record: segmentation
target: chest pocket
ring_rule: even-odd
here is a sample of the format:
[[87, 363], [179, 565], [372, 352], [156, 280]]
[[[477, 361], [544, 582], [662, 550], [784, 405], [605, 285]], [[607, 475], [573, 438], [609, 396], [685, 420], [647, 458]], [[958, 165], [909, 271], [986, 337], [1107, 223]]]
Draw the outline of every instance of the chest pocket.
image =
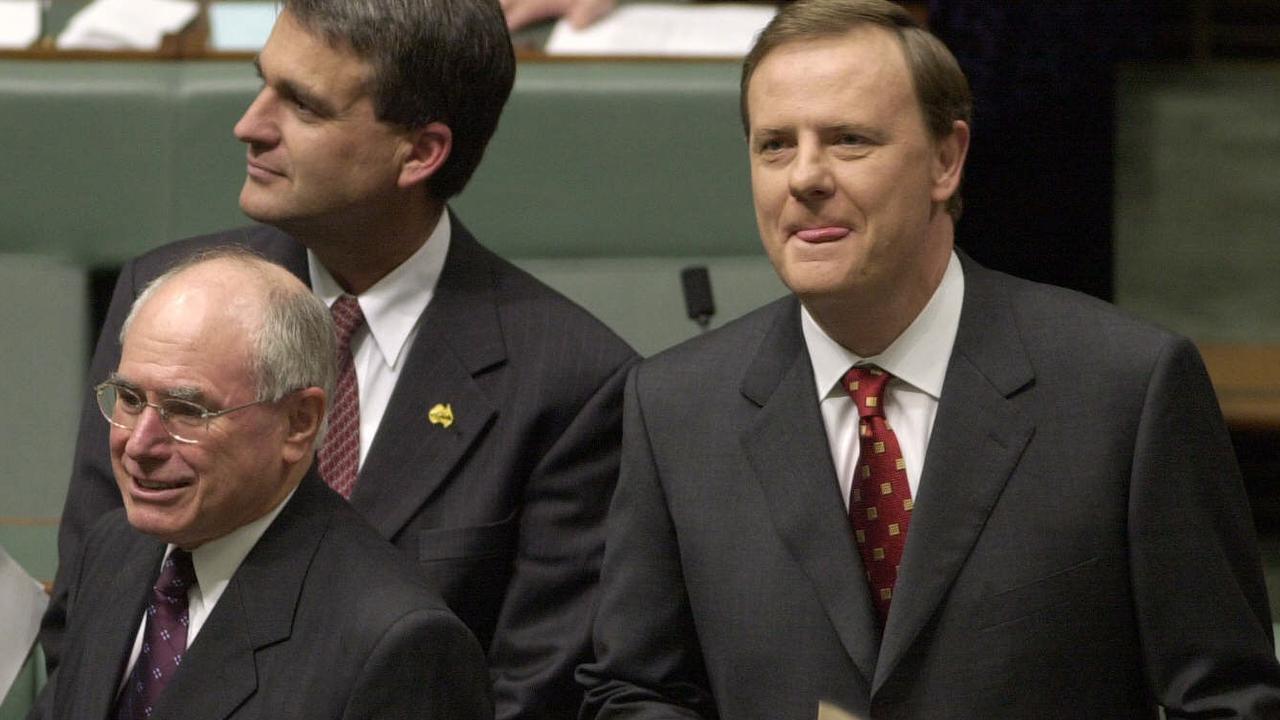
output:
[[422, 532], [419, 541], [418, 559], [427, 579], [440, 593], [448, 605], [471, 630], [484, 648], [488, 649], [512, 572], [516, 548], [518, 525], [517, 516], [513, 513], [502, 521], [476, 526], [428, 529]]

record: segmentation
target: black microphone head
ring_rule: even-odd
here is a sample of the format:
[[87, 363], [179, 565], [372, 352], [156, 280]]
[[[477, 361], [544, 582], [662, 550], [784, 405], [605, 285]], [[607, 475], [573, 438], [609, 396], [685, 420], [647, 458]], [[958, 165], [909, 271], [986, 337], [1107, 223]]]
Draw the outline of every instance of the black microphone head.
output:
[[688, 318], [704, 323], [715, 313], [715, 308], [708, 271], [705, 266], [691, 266], [681, 270], [681, 280]]

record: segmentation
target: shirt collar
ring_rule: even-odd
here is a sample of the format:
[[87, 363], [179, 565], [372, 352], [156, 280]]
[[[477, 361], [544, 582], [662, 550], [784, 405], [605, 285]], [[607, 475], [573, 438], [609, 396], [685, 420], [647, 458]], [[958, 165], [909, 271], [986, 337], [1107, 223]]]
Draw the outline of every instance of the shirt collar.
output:
[[[420, 317], [434, 295], [447, 255], [451, 236], [451, 222], [447, 211], [441, 213], [440, 219], [424, 244], [411, 256], [357, 298], [371, 336], [382, 358], [388, 367], [395, 369], [399, 364], [408, 340]], [[307, 250], [312, 292], [329, 306], [345, 292], [314, 254]]]
[[848, 350], [827, 335], [802, 305], [801, 312], [802, 330], [813, 368], [818, 398], [825, 398], [834, 392], [841, 392], [839, 382], [850, 367], [858, 363], [873, 364], [937, 400], [940, 396], [948, 364], [958, 329], [964, 294], [964, 275], [959, 259], [953, 250], [941, 281], [929, 301], [904, 332], [881, 353], [865, 359]]
[[[261, 517], [235, 529], [228, 534], [203, 544], [191, 551], [192, 561], [201, 595], [206, 608], [212, 608], [245, 558], [293, 495], [296, 488], [277, 505]], [[170, 544], [166, 553], [171, 552], [174, 546]]]

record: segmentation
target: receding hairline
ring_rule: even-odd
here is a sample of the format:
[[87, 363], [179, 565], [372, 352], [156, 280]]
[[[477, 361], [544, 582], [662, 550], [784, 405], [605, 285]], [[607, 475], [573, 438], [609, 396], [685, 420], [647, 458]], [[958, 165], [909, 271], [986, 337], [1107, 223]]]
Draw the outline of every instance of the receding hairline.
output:
[[[273, 295], [277, 293], [311, 292], [290, 271], [250, 250], [231, 246], [215, 248], [190, 256], [153, 280], [139, 296], [121, 328], [119, 339], [122, 345], [136, 317], [160, 311], [151, 309], [155, 302], [183, 289], [183, 283], [190, 283], [194, 277], [207, 291], [218, 289], [229, 297], [248, 297], [253, 300], [253, 318], [238, 318], [246, 332], [252, 333], [260, 328], [265, 310]], [[248, 280], [252, 286], [232, 284], [236, 280]], [[223, 315], [229, 315], [224, 307]]]
[[751, 66], [744, 66], [740, 87], [740, 99], [744, 132], [750, 134], [749, 94], [751, 83], [761, 66], [780, 50], [798, 47], [816, 41], [852, 40], [853, 36], [878, 31], [892, 39], [901, 59], [911, 93], [917, 107], [923, 116], [924, 107], [916, 79], [916, 75], [903, 32], [904, 28], [887, 25], [868, 19], [838, 28], [795, 34], [771, 43], [761, 54], [753, 58]]

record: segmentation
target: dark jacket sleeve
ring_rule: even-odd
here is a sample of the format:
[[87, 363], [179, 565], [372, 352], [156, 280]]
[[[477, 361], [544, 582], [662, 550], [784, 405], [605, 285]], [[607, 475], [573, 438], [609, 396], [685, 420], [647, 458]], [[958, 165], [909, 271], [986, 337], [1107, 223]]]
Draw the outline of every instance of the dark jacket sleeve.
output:
[[1136, 441], [1131, 481], [1129, 542], [1134, 596], [1148, 675], [1157, 697], [1169, 718], [1213, 717], [1280, 718], [1280, 667], [1275, 659], [1267, 597], [1248, 503], [1228, 434], [1207, 375], [1194, 346], [1180, 338], [1165, 348], [1151, 375]]

